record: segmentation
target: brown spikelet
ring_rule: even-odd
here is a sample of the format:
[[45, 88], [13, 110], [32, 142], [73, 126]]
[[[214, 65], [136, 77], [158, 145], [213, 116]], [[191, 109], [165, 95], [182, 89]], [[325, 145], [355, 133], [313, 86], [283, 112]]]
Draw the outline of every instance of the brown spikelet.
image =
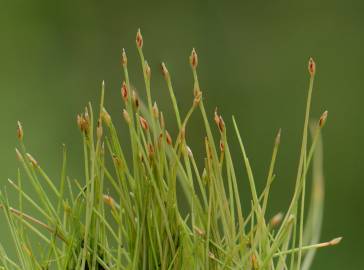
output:
[[146, 131], [149, 129], [149, 125], [146, 119], [141, 116], [139, 117], [140, 123], [142, 128]]
[[152, 144], [150, 142], [148, 145], [148, 154], [149, 158], [152, 158], [154, 154], [154, 148]]
[[225, 128], [225, 124], [223, 119], [221, 115], [218, 115], [217, 110], [217, 108], [215, 109], [214, 120], [220, 131], [220, 132], [224, 132]]
[[110, 127], [111, 123], [111, 117], [110, 115], [105, 108], [103, 108], [101, 114], [102, 119], [105, 124], [109, 127]]
[[103, 200], [105, 204], [109, 206], [113, 209], [115, 209], [115, 200], [109, 195], [104, 194], [103, 196]]
[[133, 103], [136, 109], [138, 109], [140, 104], [139, 98], [136, 92], [134, 91], [133, 90], [132, 95]]
[[23, 157], [19, 150], [16, 148], [15, 147], [16, 157], [19, 161], [22, 161], [23, 159]]
[[26, 152], [27, 157], [32, 165], [32, 166], [36, 168], [37, 166], [38, 168], [38, 163], [31, 154], [27, 153]]
[[97, 139], [101, 139], [101, 138], [103, 134], [102, 121], [100, 117], [97, 122], [96, 131], [96, 133]]
[[167, 69], [165, 64], [163, 61], [161, 64], [161, 70], [162, 74], [166, 80], [169, 79], [169, 75], [170, 77], [169, 73], [168, 69]]
[[167, 130], [166, 133], [166, 141], [168, 145], [172, 145], [173, 141], [172, 143], [172, 139], [171, 136]]
[[122, 62], [123, 67], [126, 67], [127, 65], [127, 58], [126, 53], [124, 47], [122, 50], [121, 64]]
[[22, 141], [23, 139], [24, 134], [22, 126], [20, 121], [17, 121], [17, 137], [19, 141]]
[[198, 64], [198, 57], [196, 52], [194, 48], [193, 47], [189, 60], [190, 60], [190, 64], [192, 68], [192, 69], [196, 69]]
[[130, 124], [131, 120], [128, 112], [124, 109], [123, 108], [123, 112], [122, 112], [124, 120], [128, 123], [126, 124]]
[[128, 89], [126, 84], [125, 81], [123, 81], [121, 89], [121, 94], [124, 101], [127, 102], [128, 98]]
[[313, 77], [315, 75], [316, 71], [316, 64], [314, 60], [312, 59], [314, 58], [310, 58], [309, 61], [308, 66], [308, 70], [311, 77]]
[[205, 232], [201, 229], [196, 226], [194, 226], [194, 229], [195, 233], [201, 237], [203, 237], [205, 234]]
[[153, 117], [156, 119], [160, 118], [159, 117], [159, 110], [156, 102], [154, 102], [152, 109]]
[[221, 139], [220, 141], [220, 145], [219, 143], [220, 149], [220, 151], [223, 152], [225, 151], [225, 146], [223, 141]]
[[160, 125], [163, 130], [165, 128], [165, 124], [163, 112], [161, 112], [160, 115]]
[[200, 103], [202, 95], [202, 92], [200, 91], [196, 93], [194, 98], [193, 105], [196, 106]]
[[136, 44], [139, 49], [141, 49], [143, 46], [143, 39], [140, 29], [138, 29], [136, 37]]
[[277, 227], [281, 222], [284, 216], [283, 213], [280, 212], [278, 213], [272, 217], [272, 220], [271, 218], [270, 223], [271, 227]]
[[328, 115], [328, 111], [325, 111], [321, 116], [319, 120], [319, 127], [321, 128], [325, 125]]
[[145, 61], [145, 74], [147, 79], [150, 80], [151, 76], [151, 69], [147, 61]]

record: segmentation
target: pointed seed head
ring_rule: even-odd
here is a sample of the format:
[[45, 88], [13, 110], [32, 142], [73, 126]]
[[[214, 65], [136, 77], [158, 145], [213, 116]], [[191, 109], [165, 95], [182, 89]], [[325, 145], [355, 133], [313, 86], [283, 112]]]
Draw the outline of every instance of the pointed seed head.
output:
[[145, 61], [145, 73], [148, 80], [150, 80], [151, 76], [151, 69], [147, 61]]
[[127, 86], [125, 82], [126, 81], [123, 81], [121, 89], [121, 93], [122, 97], [123, 98], [126, 103], [128, 99], [128, 91]]
[[127, 123], [128, 124], [132, 123], [131, 122], [131, 121], [130, 117], [128, 113], [124, 108], [122, 113], [123, 115], [123, 117]]
[[104, 203], [111, 207], [113, 210], [115, 207], [115, 200], [109, 195], [104, 194], [103, 197], [103, 199]]
[[167, 130], [166, 133], [166, 141], [168, 145], [172, 145], [173, 141], [172, 143], [172, 139], [171, 136]]
[[105, 124], [109, 127], [110, 127], [111, 123], [111, 117], [110, 115], [105, 108], [103, 108], [101, 114], [102, 119]]
[[278, 226], [281, 222], [284, 216], [282, 212], [280, 212], [278, 213], [272, 217], [271, 222], [270, 220], [270, 224], [273, 228], [274, 227]]
[[193, 47], [191, 54], [189, 58], [190, 62], [190, 64], [193, 70], [195, 70], [197, 68], [198, 62], [198, 57], [196, 52], [194, 48]]
[[328, 115], [328, 111], [325, 111], [321, 116], [319, 120], [319, 127], [321, 128], [325, 125]]
[[159, 110], [156, 102], [154, 102], [152, 109], [153, 115], [155, 119], [158, 119], [159, 117]]
[[23, 159], [23, 157], [19, 150], [16, 148], [15, 147], [16, 155], [16, 156], [19, 161], [22, 161]]
[[150, 128], [149, 127], [147, 120], [141, 116], [139, 117], [140, 123], [142, 128], [146, 131]]
[[139, 49], [141, 49], [143, 46], [143, 39], [140, 29], [138, 29], [136, 37], [136, 44]]
[[38, 167], [38, 163], [31, 154], [27, 153], [26, 154], [29, 160], [33, 167], [36, 167], [34, 168]]
[[163, 112], [160, 112], [160, 125], [163, 130], [165, 128], [165, 124]]
[[169, 73], [168, 69], [167, 69], [165, 64], [163, 61], [161, 64], [161, 70], [163, 75], [166, 80], [168, 80], [170, 76]]
[[136, 109], [138, 109], [140, 104], [138, 96], [136, 92], [134, 91], [133, 90], [132, 96], [133, 102]]
[[103, 134], [102, 121], [100, 117], [97, 122], [96, 133], [97, 139], [101, 139], [101, 138]]
[[311, 77], [313, 77], [315, 75], [316, 71], [316, 64], [314, 60], [312, 59], [314, 58], [310, 58], [309, 61], [308, 66], [308, 70]]
[[126, 67], [127, 65], [127, 58], [126, 53], [124, 47], [122, 50], [121, 64], [122, 62], [123, 67]]
[[24, 133], [23, 130], [22, 126], [20, 121], [17, 121], [17, 137], [20, 142], [23, 140]]

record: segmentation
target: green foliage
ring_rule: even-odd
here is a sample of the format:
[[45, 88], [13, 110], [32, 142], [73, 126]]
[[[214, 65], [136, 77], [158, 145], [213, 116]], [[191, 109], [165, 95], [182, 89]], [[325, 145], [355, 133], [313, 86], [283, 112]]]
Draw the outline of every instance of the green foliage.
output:
[[[171, 77], [166, 67], [162, 62], [162, 73], [166, 81], [178, 127], [178, 135], [174, 142], [166, 129], [163, 114], [152, 100], [150, 79], [151, 71], [142, 51], [143, 40], [139, 30], [136, 41], [141, 61], [147, 97], [146, 106], [140, 101], [129, 80], [126, 55], [123, 50], [122, 61], [125, 79], [121, 92], [125, 107], [123, 114], [130, 136], [130, 142], [120, 141], [112, 119], [104, 107], [104, 87], [103, 83], [99, 112], [96, 116], [90, 103], [76, 119], [83, 139], [84, 177], [81, 181], [67, 177], [67, 154], [64, 146], [60, 187], [56, 186], [31, 155], [27, 154], [23, 141], [23, 130], [19, 122], [18, 133], [20, 144], [17, 156], [27, 178], [33, 186], [36, 193], [35, 198], [23, 190], [20, 170], [16, 182], [9, 180], [10, 185], [19, 193], [18, 209], [11, 207], [6, 192], [1, 192], [1, 205], [9, 226], [18, 256], [13, 259], [7, 256], [5, 247], [0, 249], [0, 261], [3, 268], [10, 269], [309, 269], [316, 249], [322, 247], [337, 244], [341, 238], [318, 244], [322, 220], [324, 188], [323, 184], [321, 130], [325, 123], [327, 112], [323, 114], [318, 123], [312, 125], [312, 140], [309, 146], [308, 137], [311, 99], [315, 74], [315, 64], [311, 58], [309, 64], [310, 82], [296, 182], [291, 202], [284, 215], [280, 213], [268, 221], [266, 213], [269, 203], [270, 188], [275, 178], [274, 169], [280, 141], [280, 130], [275, 140], [265, 188], [260, 193], [255, 186], [254, 175], [236, 122], [233, 117], [234, 132], [238, 138], [243, 160], [233, 161], [226, 127], [223, 118], [215, 111], [214, 120], [220, 137], [217, 141], [206, 112], [197, 74], [198, 58], [194, 49], [191, 54], [190, 60], [193, 76], [193, 103], [185, 117], [181, 116], [173, 90]], [[196, 110], [201, 113], [206, 134], [204, 165], [201, 169], [186, 141], [185, 132], [190, 118]], [[243, 213], [238, 187], [242, 182], [236, 175], [236, 167], [245, 168], [251, 192], [251, 205], [249, 213]], [[312, 160], [313, 170], [311, 199], [307, 214], [305, 205], [307, 174]], [[35, 208], [40, 215], [36, 218], [24, 213], [23, 207], [25, 203]], [[38, 249], [38, 243], [29, 240], [29, 234], [37, 235], [43, 249]], [[182, 214], [180, 201], [184, 201], [189, 210], [187, 216]], [[131, 160], [127, 160], [124, 148], [131, 149]], [[182, 192], [177, 189], [177, 183], [181, 186]], [[105, 192], [107, 186], [110, 193]]]

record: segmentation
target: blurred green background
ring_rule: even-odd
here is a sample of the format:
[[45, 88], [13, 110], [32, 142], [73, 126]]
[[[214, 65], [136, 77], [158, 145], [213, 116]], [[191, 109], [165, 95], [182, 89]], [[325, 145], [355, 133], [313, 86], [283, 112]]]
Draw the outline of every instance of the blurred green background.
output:
[[[240, 1], [236, 3], [223, 2], [165, 1], [130, 2], [114, 1], [38, 1], [0, 0], [0, 109], [1, 137], [0, 174], [1, 186], [5, 186], [7, 177], [15, 178], [18, 165], [13, 151], [17, 143], [15, 132], [17, 119], [23, 122], [28, 149], [51, 176], [60, 178], [61, 143], [67, 144], [70, 154], [68, 175], [81, 178], [82, 159], [79, 132], [75, 123], [75, 117], [89, 100], [98, 102], [101, 80], [106, 80], [106, 105], [115, 118], [119, 118], [122, 105], [119, 91], [122, 78], [119, 53], [124, 46], [128, 54], [132, 79], [137, 89], [142, 89], [142, 75], [135, 45], [135, 34], [138, 27], [142, 28], [146, 57], [151, 65], [153, 76], [153, 93], [164, 111], [170, 111], [168, 93], [159, 71], [159, 62], [165, 61], [172, 75], [177, 97], [184, 112], [192, 103], [192, 79], [188, 59], [191, 48], [195, 47], [199, 55], [199, 73], [201, 85], [211, 117], [215, 106], [219, 106], [225, 120], [231, 126], [230, 118], [233, 113], [237, 117], [256, 176], [258, 187], [263, 185], [269, 163], [273, 141], [278, 128], [282, 127], [282, 142], [276, 171], [278, 176], [273, 188], [270, 214], [286, 209], [291, 196], [297, 166], [308, 83], [307, 61], [310, 55], [316, 59], [317, 69], [312, 115], [317, 118], [327, 109], [329, 118], [324, 134], [326, 194], [322, 241], [342, 235], [344, 240], [338, 247], [319, 250], [312, 269], [362, 269], [364, 212], [363, 195], [364, 125], [362, 120], [364, 92], [364, 1]], [[188, 132], [196, 153], [202, 148], [202, 134], [197, 117]], [[1, 240], [6, 248], [13, 249], [8, 236], [2, 233]], [[6, 232], [3, 215], [0, 221], [1, 233]], [[246, 178], [242, 178], [244, 189], [248, 187]]]

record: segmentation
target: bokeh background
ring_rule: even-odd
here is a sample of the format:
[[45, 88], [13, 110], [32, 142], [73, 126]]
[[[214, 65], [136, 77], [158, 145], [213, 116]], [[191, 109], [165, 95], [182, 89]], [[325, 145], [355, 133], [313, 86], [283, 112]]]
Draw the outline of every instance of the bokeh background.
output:
[[[317, 118], [325, 110], [329, 110], [329, 119], [324, 132], [326, 195], [322, 241], [342, 235], [344, 240], [338, 247], [319, 250], [312, 269], [361, 269], [364, 238], [363, 187], [364, 133], [363, 110], [364, 88], [364, 1], [312, 1], [240, 1], [236, 4], [225, 1], [145, 1], [73, 1], [0, 0], [0, 150], [0, 175], [1, 187], [5, 186], [8, 178], [15, 178], [18, 166], [14, 152], [17, 142], [15, 134], [17, 119], [23, 122], [28, 149], [51, 175], [58, 179], [60, 174], [61, 144], [65, 142], [70, 152], [68, 175], [81, 178], [82, 155], [79, 132], [75, 123], [75, 117], [90, 99], [96, 104], [99, 97], [101, 81], [106, 81], [106, 105], [115, 118], [119, 118], [122, 105], [119, 92], [122, 76], [120, 65], [120, 52], [124, 46], [128, 54], [132, 79], [137, 89], [143, 89], [141, 69], [135, 46], [135, 34], [138, 27], [142, 29], [145, 47], [144, 52], [151, 66], [153, 75], [153, 95], [158, 99], [159, 107], [168, 112], [170, 108], [167, 89], [159, 72], [159, 62], [165, 61], [171, 74], [182, 111], [186, 111], [192, 100], [192, 79], [188, 59], [191, 48], [195, 47], [199, 55], [199, 76], [209, 112], [212, 118], [215, 105], [219, 107], [228, 125], [233, 114], [237, 117], [256, 176], [258, 187], [263, 185], [269, 162], [273, 141], [278, 128], [282, 127], [282, 142], [276, 171], [278, 176], [273, 187], [270, 214], [286, 209], [292, 192], [298, 159], [308, 82], [307, 61], [310, 55], [317, 61], [317, 76], [314, 93], [312, 116]], [[188, 132], [196, 153], [202, 148], [202, 135], [197, 116]], [[1, 241], [10, 252], [13, 248], [8, 237], [2, 214], [0, 221]], [[247, 180], [241, 172], [242, 185], [247, 188]]]

